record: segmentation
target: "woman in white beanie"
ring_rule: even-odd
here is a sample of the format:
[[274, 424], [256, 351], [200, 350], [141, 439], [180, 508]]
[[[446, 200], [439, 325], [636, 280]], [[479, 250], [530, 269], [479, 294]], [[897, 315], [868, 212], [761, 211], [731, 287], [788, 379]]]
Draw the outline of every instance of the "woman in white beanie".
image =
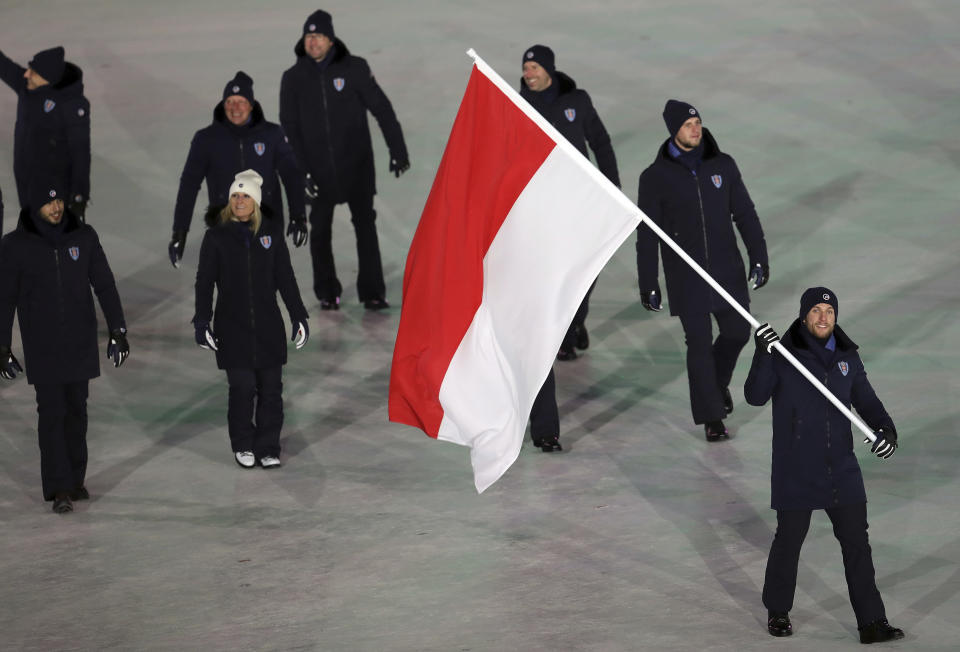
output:
[[[196, 281], [195, 334], [197, 345], [216, 351], [217, 367], [226, 371], [229, 386], [228, 430], [236, 462], [243, 468], [253, 468], [258, 463], [264, 468], [280, 467], [280, 448], [279, 437], [283, 419], [282, 388], [282, 368], [287, 358], [285, 326], [276, 299], [278, 290], [286, 306], [295, 332], [291, 339], [299, 350], [309, 337], [308, 316], [301, 298], [286, 245], [282, 238], [275, 238], [261, 230], [262, 215], [260, 208], [262, 177], [252, 169], [237, 174], [229, 192], [229, 203], [220, 214], [218, 223], [206, 231], [201, 247]], [[217, 291], [216, 309], [213, 305], [214, 286]]]

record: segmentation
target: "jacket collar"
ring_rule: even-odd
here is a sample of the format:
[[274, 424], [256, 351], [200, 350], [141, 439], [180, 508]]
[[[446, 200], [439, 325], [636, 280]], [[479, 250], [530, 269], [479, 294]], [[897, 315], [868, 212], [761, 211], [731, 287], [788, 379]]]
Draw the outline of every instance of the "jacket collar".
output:
[[[253, 128], [259, 126], [265, 119], [260, 103], [254, 100], [253, 109], [251, 113], [251, 120], [249, 127]], [[213, 119], [214, 123], [219, 123], [225, 126], [234, 126], [227, 119], [222, 101], [216, 105], [213, 114]]]
[[[707, 161], [718, 156], [721, 152], [714, 138], [708, 129], [704, 127], [702, 130], [703, 134], [703, 160]], [[663, 143], [658, 151], [656, 159], [662, 159], [678, 165], [683, 165], [669, 154], [669, 144], [673, 138], [668, 138]]]
[[[339, 62], [346, 57], [350, 55], [350, 53], [347, 47], [339, 38], [335, 37], [333, 40], [335, 47], [335, 53], [331, 65]], [[311, 60], [306, 54], [303, 44], [303, 37], [301, 37], [295, 45], [294, 51], [299, 61], [305, 61], [310, 62]]]
[[[797, 318], [790, 327], [787, 333], [789, 341], [784, 343], [790, 348], [798, 351], [810, 349], [806, 339], [802, 335], [804, 327], [800, 318]], [[846, 353], [856, 351], [858, 347], [845, 333], [838, 324], [834, 329], [834, 335], [838, 353]]]
[[[41, 236], [31, 218], [29, 206], [21, 210], [18, 221], [17, 229], [39, 236]], [[68, 234], [78, 229], [80, 225], [80, 219], [75, 215], [65, 206], [63, 219], [65, 223], [63, 234]]]

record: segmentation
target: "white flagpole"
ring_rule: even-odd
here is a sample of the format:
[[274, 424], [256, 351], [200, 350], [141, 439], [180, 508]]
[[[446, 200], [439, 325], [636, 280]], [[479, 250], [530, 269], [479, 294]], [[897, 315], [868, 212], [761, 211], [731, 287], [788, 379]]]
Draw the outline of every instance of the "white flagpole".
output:
[[[465, 53], [474, 60], [476, 67], [521, 110], [545, 132], [581, 166], [585, 173], [590, 175], [624, 206], [635, 212], [639, 221], [643, 222], [722, 297], [756, 330], [761, 324], [655, 223], [651, 220], [618, 188], [608, 179], [537, 111], [533, 108], [471, 48]], [[876, 435], [863, 421], [848, 408], [778, 341], [773, 346], [846, 417], [871, 441], [876, 441]]]

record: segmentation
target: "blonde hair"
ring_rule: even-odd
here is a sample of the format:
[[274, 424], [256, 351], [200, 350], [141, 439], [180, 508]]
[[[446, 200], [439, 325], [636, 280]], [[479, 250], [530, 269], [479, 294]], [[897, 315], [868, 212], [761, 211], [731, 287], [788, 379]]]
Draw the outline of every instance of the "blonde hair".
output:
[[[259, 205], [254, 202], [254, 210], [248, 223], [253, 233], [255, 234], [259, 231], [262, 221], [262, 214]], [[237, 221], [228, 199], [228, 202], [221, 211], [219, 215], [219, 222], [222, 224], [233, 220]]]

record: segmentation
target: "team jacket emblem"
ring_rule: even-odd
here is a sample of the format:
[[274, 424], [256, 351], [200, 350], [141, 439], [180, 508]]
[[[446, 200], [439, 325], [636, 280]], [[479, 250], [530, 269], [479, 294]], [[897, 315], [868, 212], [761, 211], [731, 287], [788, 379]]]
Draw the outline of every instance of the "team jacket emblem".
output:
[[711, 180], [716, 188], [718, 189], [721, 187], [722, 183], [722, 179], [721, 175], [712, 175]]
[[576, 117], [576, 112], [574, 108], [568, 108], [564, 110], [564, 114], [566, 118], [569, 122], [573, 122]]
[[48, 113], [52, 111], [56, 105], [54, 101], [50, 99], [46, 99], [43, 105], [44, 112]]
[[849, 366], [847, 362], [841, 360], [838, 364], [840, 370], [843, 376], [847, 376], [849, 370]]
[[257, 155], [260, 156], [264, 154], [266, 147], [263, 142], [255, 142], [254, 145], [254, 149]]
[[335, 88], [338, 92], [342, 91], [345, 85], [345, 79], [341, 77], [333, 78], [333, 84]]
[[73, 246], [68, 249], [68, 252], [73, 261], [77, 261], [79, 257], [79, 247]]
[[264, 249], [269, 249], [272, 243], [272, 237], [269, 235], [261, 236], [260, 241]]

